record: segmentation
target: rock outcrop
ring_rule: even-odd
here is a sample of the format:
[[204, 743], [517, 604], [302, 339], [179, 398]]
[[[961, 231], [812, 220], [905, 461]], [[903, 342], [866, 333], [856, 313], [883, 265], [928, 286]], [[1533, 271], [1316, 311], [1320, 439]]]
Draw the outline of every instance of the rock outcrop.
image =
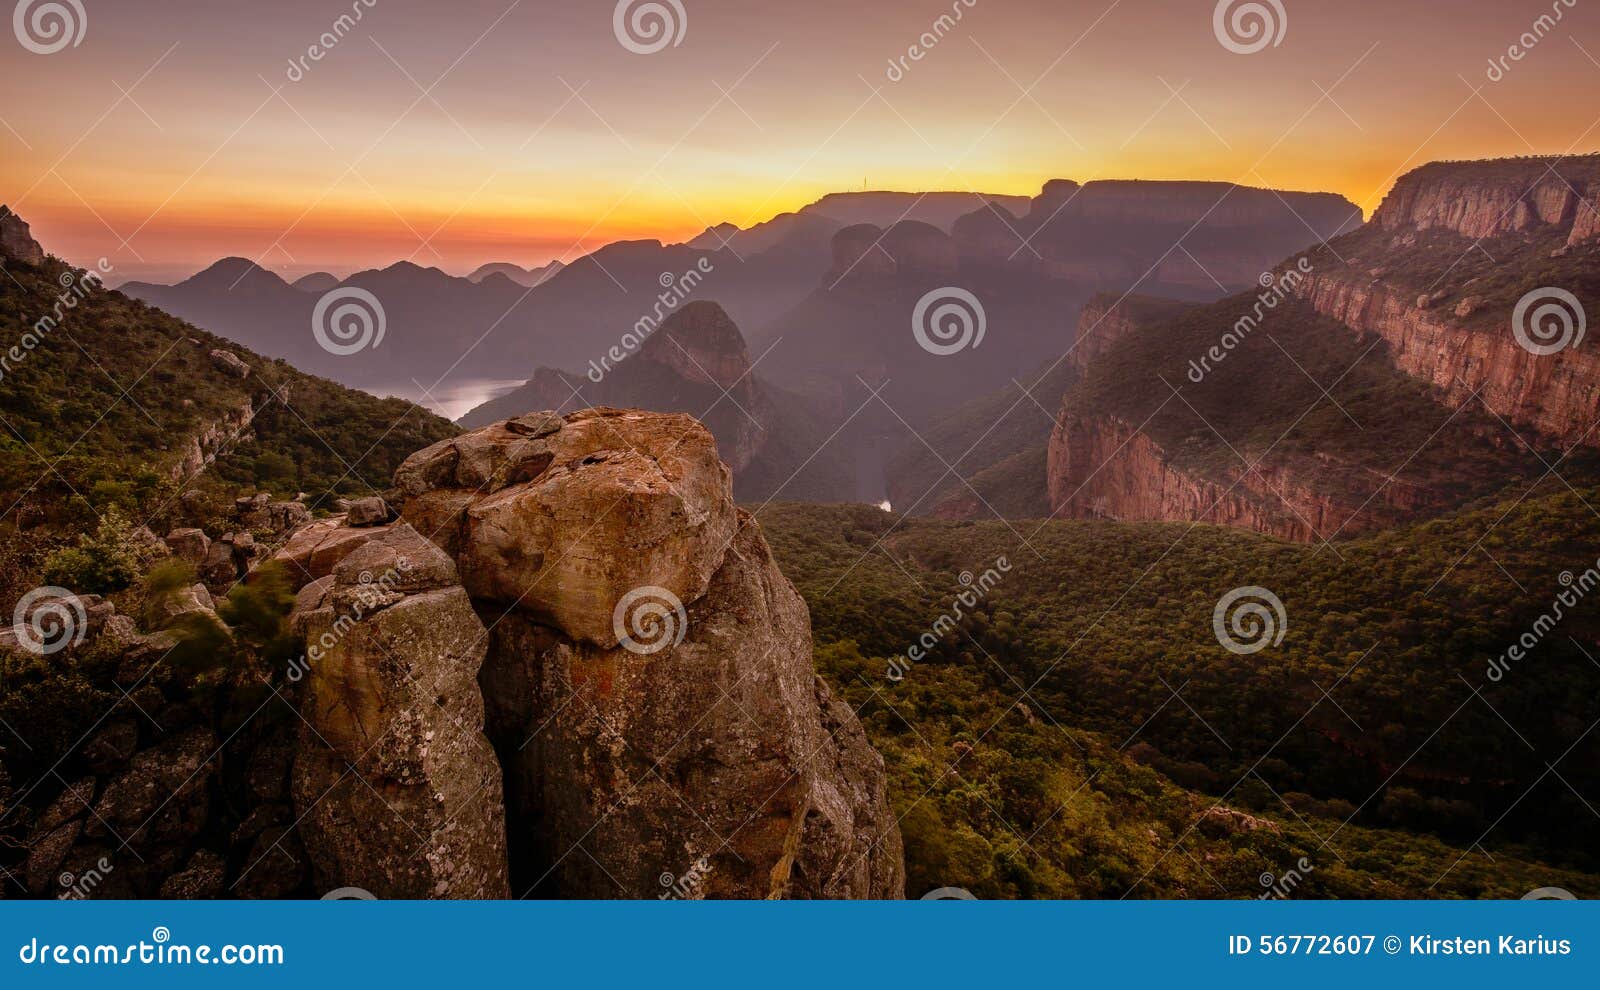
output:
[[300, 815], [297, 830], [324, 888], [359, 887], [383, 898], [505, 898], [509, 893], [500, 767], [483, 732], [483, 699], [476, 681], [489, 641], [448, 557], [405, 524], [361, 531], [368, 540], [300, 593], [292, 621], [308, 642], [307, 672], [300, 704], [304, 724], [294, 765], [293, 796]]
[[1577, 245], [1600, 234], [1600, 156], [1592, 156], [1430, 164], [1401, 177], [1374, 215], [1373, 223], [1386, 230], [1426, 230], [1442, 228], [1474, 240], [1528, 233], [1542, 227], [1555, 227], [1568, 233], [1567, 245]]
[[413, 896], [538, 896], [652, 898], [664, 894], [661, 876], [696, 869], [700, 894], [713, 897], [900, 897], [904, 881], [899, 829], [887, 805], [885, 768], [849, 709], [831, 696], [813, 670], [807, 606], [779, 571], [755, 521], [734, 507], [730, 475], [709, 432], [691, 417], [598, 409], [561, 417], [541, 413], [501, 423], [420, 450], [400, 467], [390, 497], [402, 520], [358, 529], [339, 517], [307, 525], [278, 555], [301, 587], [294, 620], [314, 649], [301, 709], [308, 723], [294, 773], [300, 832], [321, 883]]
[[719, 304], [697, 300], [681, 307], [627, 353], [619, 351], [581, 373], [541, 368], [522, 386], [463, 415], [459, 425], [476, 429], [539, 409], [568, 413], [590, 408], [636, 408], [665, 413], [685, 413], [699, 418], [712, 433], [723, 461], [733, 470], [737, 497], [742, 501], [765, 501], [781, 491], [785, 497], [821, 501], [841, 497], [842, 480], [835, 484], [837, 455], [823, 448], [827, 433], [813, 411], [757, 374], [745, 336]]
[[9, 206], [0, 206], [0, 257], [32, 265], [42, 264], [46, 259], [46, 255], [40, 244], [32, 236], [28, 224], [10, 210]]
[[256, 413], [255, 403], [250, 399], [245, 399], [221, 417], [181, 441], [182, 454], [170, 469], [170, 475], [175, 481], [184, 482], [196, 476], [235, 445], [252, 426]]
[[706, 860], [705, 893], [718, 897], [899, 897], [904, 883], [898, 830], [887, 805], [883, 767], [849, 710], [830, 698], [812, 669], [809, 619], [804, 603], [778, 570], [755, 522], [734, 508], [729, 474], [708, 431], [689, 417], [599, 409], [571, 415], [551, 434], [534, 438], [501, 423], [437, 445], [410, 458], [395, 475], [403, 518], [457, 559], [466, 589], [491, 632], [482, 678], [488, 729], [503, 764], [515, 888], [570, 897], [654, 897], [663, 893], [658, 878]]
[[823, 282], [829, 284], [847, 278], [856, 279], [903, 274], [911, 274], [940, 277], [954, 276], [958, 270], [960, 257], [956, 241], [949, 234], [929, 224], [903, 220], [885, 229], [868, 224], [846, 227], [835, 235], [832, 243], [833, 265]]

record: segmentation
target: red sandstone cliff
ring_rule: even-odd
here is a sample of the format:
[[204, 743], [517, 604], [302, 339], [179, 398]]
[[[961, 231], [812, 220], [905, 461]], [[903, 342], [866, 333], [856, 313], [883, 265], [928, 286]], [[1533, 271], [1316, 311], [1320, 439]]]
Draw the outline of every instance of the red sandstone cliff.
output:
[[1320, 312], [1341, 321], [1359, 333], [1380, 335], [1388, 344], [1393, 361], [1403, 372], [1434, 384], [1451, 403], [1460, 404], [1478, 392], [1487, 407], [1520, 429], [1525, 427], [1565, 447], [1577, 443], [1600, 446], [1600, 432], [1593, 429], [1600, 416], [1600, 348], [1576, 348], [1549, 355], [1535, 355], [1518, 344], [1507, 319], [1503, 332], [1486, 332], [1462, 326], [1449, 310], [1429, 311], [1418, 307], [1418, 299], [1394, 291], [1379, 281], [1357, 281], [1341, 275], [1315, 275], [1307, 281], [1304, 298]]
[[[1302, 294], [1319, 311], [1362, 334], [1383, 337], [1398, 368], [1435, 386], [1449, 403], [1460, 404], [1477, 392], [1492, 412], [1559, 445], [1600, 444], [1600, 350], [1579, 340], [1555, 353], [1537, 355], [1519, 343], [1513, 328], [1517, 297], [1550, 286], [1573, 292], [1589, 314], [1597, 312], [1584, 265], [1571, 265], [1571, 257], [1590, 258], [1600, 245], [1600, 154], [1567, 160], [1546, 159], [1430, 164], [1401, 178], [1365, 229], [1351, 241], [1367, 260], [1382, 260], [1377, 268], [1320, 264]], [[1420, 253], [1432, 250], [1449, 254], [1436, 260], [1451, 265], [1441, 277], [1418, 263]], [[1496, 238], [1492, 251], [1477, 253], [1476, 242]], [[1471, 274], [1462, 262], [1476, 263], [1480, 270]], [[1564, 266], [1552, 265], [1555, 258], [1568, 258]]]
[[[1244, 528], [1296, 542], [1314, 542], [1373, 531], [1402, 522], [1421, 511], [1447, 506], [1438, 494], [1418, 485], [1322, 457], [1277, 457], [1246, 474], [1242, 463], [1231, 469], [1226, 481], [1215, 481], [1179, 466], [1155, 440], [1117, 417], [1079, 415], [1064, 411], [1050, 440], [1048, 476], [1054, 518], [1111, 519], [1128, 522], [1189, 521]], [[1365, 476], [1366, 484], [1351, 492], [1348, 483], [1352, 471]]]
[[1473, 239], [1526, 232], [1547, 224], [1568, 230], [1568, 245], [1576, 245], [1600, 234], [1600, 155], [1568, 159], [1527, 159], [1462, 163], [1435, 163], [1415, 170], [1399, 180], [1372, 219], [1374, 224], [1386, 230], [1444, 228]]

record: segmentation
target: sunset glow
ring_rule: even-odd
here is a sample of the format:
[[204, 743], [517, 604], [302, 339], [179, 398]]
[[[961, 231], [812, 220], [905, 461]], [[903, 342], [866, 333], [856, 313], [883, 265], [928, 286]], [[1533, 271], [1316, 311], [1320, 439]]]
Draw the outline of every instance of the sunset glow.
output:
[[[1593, 150], [1600, 66], [1581, 42], [1600, 14], [1574, 6], [1517, 62], [1503, 56], [1550, 5], [1489, 0], [1403, 9], [1382, 0], [1294, 5], [1282, 45], [1247, 59], [1226, 51], [1212, 35], [1210, 4], [1161, 0], [958, 2], [962, 19], [918, 59], [895, 64], [950, 8], [946, 3], [874, 5], [825, 0], [804, 7], [725, 0], [692, 2], [684, 43], [645, 59], [615, 43], [610, 5], [468, 0], [422, 11], [372, 2], [315, 61], [302, 57], [350, 6], [305, 0], [279, 4], [271, 22], [244, 26], [229, 5], [178, 0], [151, 14], [98, 3], [81, 46], [51, 58], [23, 55], [3, 62], [6, 101], [0, 187], [46, 242], [76, 261], [107, 255], [126, 277], [178, 277], [224, 255], [244, 255], [285, 273], [354, 269], [406, 259], [460, 273], [486, 262], [570, 259], [609, 241], [634, 238], [684, 239], [719, 221], [751, 225], [840, 189], [950, 189], [1033, 195], [1048, 178], [1192, 178], [1344, 194], [1370, 212], [1398, 175], [1427, 160]], [[1571, 105], [1550, 106], [1552, 86], [1572, 94]]]

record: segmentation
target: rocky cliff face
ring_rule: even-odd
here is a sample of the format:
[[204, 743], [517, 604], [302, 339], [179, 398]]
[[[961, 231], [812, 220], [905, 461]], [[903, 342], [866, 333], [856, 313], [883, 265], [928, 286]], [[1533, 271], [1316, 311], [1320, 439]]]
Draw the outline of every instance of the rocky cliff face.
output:
[[[1401, 178], [1365, 230], [1339, 246], [1341, 256], [1362, 259], [1347, 265], [1332, 257], [1322, 258], [1302, 294], [1315, 308], [1361, 334], [1382, 337], [1399, 369], [1434, 386], [1448, 402], [1459, 404], [1479, 393], [1486, 406], [1518, 428], [1560, 445], [1600, 443], [1591, 428], [1600, 416], [1600, 354], [1573, 326], [1564, 331], [1564, 345], [1540, 354], [1519, 342], [1515, 325], [1518, 300], [1555, 287], [1576, 297], [1587, 314], [1567, 314], [1582, 319], [1595, 313], [1592, 263], [1600, 235], [1600, 155], [1572, 158], [1429, 164]], [[1537, 337], [1536, 317], [1525, 317], [1524, 336]], [[1491, 241], [1491, 250], [1479, 251], [1479, 241]]]
[[[601, 409], [560, 417], [546, 413], [497, 424], [418, 452], [395, 474], [403, 522], [362, 530], [338, 521], [316, 524], [283, 555], [306, 586], [296, 613], [308, 632], [337, 628], [340, 603], [377, 584], [387, 604], [361, 618], [315, 675], [302, 712], [327, 740], [305, 741], [296, 797], [306, 803], [342, 761], [360, 759], [386, 796], [416, 794], [390, 816], [412, 826], [386, 838], [339, 842], [337, 826], [376, 815], [365, 786], [324, 796], [306, 842], [320, 871], [344, 884], [494, 897], [509, 865], [513, 892], [572, 897], [897, 897], [904, 893], [900, 838], [886, 799], [884, 767], [849, 710], [832, 699], [813, 671], [808, 610], [774, 563], [757, 524], [734, 507], [729, 474], [708, 431], [689, 417]], [[423, 576], [363, 582], [360, 575], [393, 570], [401, 557]], [[492, 773], [478, 735], [480, 714], [499, 763]], [[437, 857], [401, 859], [390, 846], [435, 848]], [[492, 839], [501, 813], [506, 823], [504, 854]], [[412, 529], [440, 549], [417, 550]]]
[[1567, 230], [1569, 246], [1579, 244], [1600, 234], [1600, 155], [1569, 159], [1533, 159], [1463, 163], [1435, 163], [1416, 170], [1401, 178], [1375, 214], [1372, 222], [1386, 230], [1443, 228], [1472, 239], [1485, 239], [1512, 233], [1525, 233], [1546, 225]]
[[293, 796], [301, 813], [298, 829], [319, 879], [328, 890], [355, 885], [383, 898], [506, 898], [509, 894], [500, 767], [483, 731], [483, 701], [477, 681], [488, 638], [447, 556], [404, 524], [367, 531], [367, 541], [300, 593], [293, 622], [314, 651], [300, 702], [303, 720], [293, 778]]
[[0, 206], [0, 256], [13, 260], [33, 265], [42, 264], [47, 257], [40, 244], [31, 235], [29, 225], [11, 211], [8, 206]]
[[1048, 473], [1052, 511], [1055, 518], [1112, 519], [1125, 522], [1190, 521], [1248, 529], [1296, 542], [1314, 542], [1376, 530], [1402, 522], [1420, 511], [1444, 506], [1446, 501], [1422, 486], [1372, 472], [1370, 488], [1375, 496], [1337, 497], [1328, 479], [1348, 474], [1348, 467], [1325, 457], [1274, 458], [1274, 462], [1219, 482], [1174, 465], [1171, 455], [1151, 438], [1117, 417], [1093, 417], [1063, 413], [1051, 437]]
[[1449, 310], [1430, 310], [1417, 305], [1425, 300], [1403, 295], [1376, 280], [1355, 280], [1346, 275], [1317, 275], [1307, 281], [1304, 298], [1320, 312], [1341, 321], [1359, 333], [1383, 337], [1396, 365], [1408, 374], [1433, 384], [1451, 403], [1460, 404], [1478, 393], [1489, 408], [1518, 427], [1526, 427], [1563, 446], [1579, 443], [1600, 446], [1600, 436], [1592, 429], [1600, 414], [1600, 349], [1573, 347], [1556, 354], [1536, 355], [1519, 345], [1508, 322], [1500, 333], [1466, 328]]
[[1075, 343], [1062, 364], [1080, 374], [1118, 341], [1139, 327], [1153, 324], [1172, 317], [1183, 311], [1185, 304], [1161, 298], [1128, 294], [1100, 293], [1086, 302], [1080, 314]]

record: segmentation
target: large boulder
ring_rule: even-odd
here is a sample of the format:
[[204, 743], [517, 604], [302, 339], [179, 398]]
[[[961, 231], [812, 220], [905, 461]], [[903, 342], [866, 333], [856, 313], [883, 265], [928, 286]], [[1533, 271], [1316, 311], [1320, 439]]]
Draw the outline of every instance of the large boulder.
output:
[[326, 890], [356, 885], [384, 898], [504, 898], [509, 894], [500, 766], [483, 732], [483, 700], [476, 680], [487, 649], [487, 635], [458, 579], [451, 559], [405, 524], [362, 531], [369, 539], [339, 560], [330, 573], [301, 590], [291, 622], [309, 644], [300, 705], [305, 722], [291, 778], [299, 831], [319, 882]]
[[898, 898], [904, 891], [900, 835], [887, 803], [885, 767], [848, 707], [833, 700], [814, 672], [807, 607], [778, 569], [756, 524], [746, 518], [704, 596], [654, 629], [656, 638], [605, 650], [512, 614], [496, 624], [484, 681], [491, 735], [505, 756], [512, 845], [525, 844], [523, 870], [541, 883], [538, 894], [587, 898], [649, 898], [663, 894], [660, 876], [698, 874], [697, 895], [716, 898]]
[[[397, 474], [397, 484], [408, 493], [433, 495], [405, 517], [456, 554], [466, 588], [475, 599], [514, 608], [589, 644], [611, 649], [620, 643], [613, 612], [625, 597], [640, 587], [661, 588], [685, 602], [703, 595], [737, 529], [730, 471], [719, 461], [712, 435], [691, 417], [598, 409], [569, 416], [563, 429], [545, 437], [531, 437], [502, 423], [437, 445], [407, 459]], [[439, 512], [439, 499], [449, 499], [451, 507]]]
[[468, 593], [490, 628], [490, 647], [480, 680], [488, 704], [487, 731], [503, 761], [515, 892], [572, 897], [657, 897], [662, 876], [694, 874], [699, 894], [718, 897], [899, 897], [903, 892], [902, 841], [887, 802], [885, 768], [848, 707], [833, 699], [814, 673], [807, 606], [778, 569], [756, 522], [734, 508], [729, 477], [708, 431], [688, 417], [600, 409], [574, 414], [554, 433], [502, 423], [437, 444], [406, 461], [395, 477], [403, 518], [456, 558]]

